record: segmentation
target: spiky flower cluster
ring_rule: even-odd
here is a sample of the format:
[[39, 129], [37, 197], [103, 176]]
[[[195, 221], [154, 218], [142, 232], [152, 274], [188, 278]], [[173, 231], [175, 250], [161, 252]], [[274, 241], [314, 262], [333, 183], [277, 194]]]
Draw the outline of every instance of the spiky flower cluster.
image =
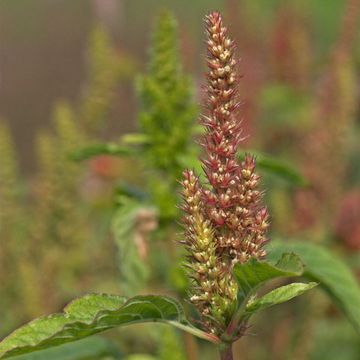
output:
[[208, 184], [201, 185], [197, 176], [191, 171], [185, 170], [183, 184], [185, 238], [184, 242], [188, 251], [188, 265], [193, 283], [190, 299], [201, 313], [204, 326], [214, 333], [221, 333], [229, 323], [235, 305], [237, 288], [230, 272], [234, 264], [247, 262], [250, 258], [262, 259], [266, 255], [263, 245], [267, 242], [266, 233], [268, 225], [268, 212], [261, 204], [262, 193], [258, 191], [259, 177], [255, 172], [255, 158], [247, 154], [241, 164], [237, 159], [237, 150], [242, 139], [241, 132], [241, 123], [236, 115], [239, 105], [237, 94], [238, 76], [236, 72], [237, 62], [234, 55], [235, 47], [233, 41], [228, 36], [219, 13], [214, 12], [206, 17], [208, 55], [207, 60], [209, 71], [207, 77], [206, 98], [207, 114], [202, 116], [201, 123], [207, 130], [201, 142], [205, 155], [202, 161]]

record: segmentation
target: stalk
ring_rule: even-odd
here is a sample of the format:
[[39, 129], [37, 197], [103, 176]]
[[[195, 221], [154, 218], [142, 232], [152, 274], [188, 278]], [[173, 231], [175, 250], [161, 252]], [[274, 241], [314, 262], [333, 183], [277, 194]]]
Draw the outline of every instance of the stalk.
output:
[[230, 344], [224, 344], [224, 347], [220, 348], [220, 359], [223, 360], [233, 360], [233, 356], [232, 343]]

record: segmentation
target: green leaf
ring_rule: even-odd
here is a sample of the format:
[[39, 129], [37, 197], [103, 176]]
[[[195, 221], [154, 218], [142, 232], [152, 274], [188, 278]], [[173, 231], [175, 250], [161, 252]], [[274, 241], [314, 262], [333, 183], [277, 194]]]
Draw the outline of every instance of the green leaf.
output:
[[178, 332], [173, 328], [169, 327], [165, 327], [159, 334], [159, 339], [158, 337], [159, 344], [157, 354], [157, 360], [185, 360], [188, 358], [185, 353], [184, 345], [179, 336]]
[[282, 255], [282, 256], [275, 266], [263, 261], [260, 261], [253, 259], [243, 264], [236, 264], [233, 271], [235, 278], [239, 286], [239, 291], [238, 295], [239, 303], [242, 303], [248, 299], [250, 295], [254, 293], [258, 287], [267, 281], [280, 277], [289, 277], [302, 275], [304, 268], [303, 264], [298, 256], [293, 253], [287, 253]]
[[261, 297], [260, 298], [249, 301], [246, 307], [246, 314], [251, 315], [258, 311], [263, 310], [277, 304], [279, 304], [290, 300], [317, 286], [317, 283], [311, 282], [306, 284], [304, 283], [292, 283], [275, 289]]
[[63, 344], [55, 347], [35, 352], [14, 357], [14, 360], [89, 360], [112, 359], [121, 359], [122, 357], [119, 351], [112, 342], [104, 338], [97, 336], [94, 336], [75, 342]]
[[[250, 150], [246, 151], [256, 156], [256, 161], [259, 168], [282, 179], [295, 186], [303, 187], [308, 185], [308, 181], [304, 177], [298, 170], [291, 165], [268, 154], [263, 153], [256, 151]], [[243, 153], [239, 155], [240, 159], [245, 158]]]
[[130, 134], [126, 134], [121, 137], [121, 143], [125, 145], [146, 145], [150, 143], [151, 143], [149, 138], [146, 134], [140, 133], [128, 133]]
[[258, 288], [266, 282], [279, 277], [288, 277], [301, 276], [304, 271], [304, 266], [299, 257], [293, 253], [284, 253], [275, 265], [252, 258], [247, 262], [243, 264], [238, 263], [234, 266], [233, 273], [234, 277], [238, 284], [237, 309], [233, 316], [225, 334], [221, 337], [223, 341], [233, 341], [233, 337], [234, 333], [242, 321], [247, 319], [250, 315], [247, 310], [247, 304], [252, 302], [251, 297], [254, 295]]
[[120, 198], [120, 205], [113, 216], [112, 223], [112, 231], [114, 236], [115, 244], [117, 248], [118, 267], [120, 272], [120, 288], [122, 293], [127, 296], [133, 296], [138, 293], [144, 288], [150, 273], [148, 261], [141, 256], [141, 251], [139, 241], [143, 242], [142, 246], [147, 248], [147, 234], [143, 231], [139, 232], [139, 222], [141, 218], [146, 218], [148, 222], [154, 222], [156, 227], [157, 216], [155, 208], [144, 203], [122, 196]]
[[16, 330], [0, 343], [0, 358], [6, 358], [48, 348], [83, 338], [115, 327], [139, 323], [154, 322], [160, 322], [169, 324], [191, 333], [196, 336], [215, 342], [220, 341], [214, 336], [206, 333], [194, 327], [187, 321], [182, 307], [176, 300], [163, 296], [138, 296], [127, 300], [120, 296], [100, 294], [92, 294], [83, 297], [72, 302], [65, 308], [64, 312], [39, 318]]
[[101, 155], [125, 156], [134, 155], [135, 150], [131, 148], [126, 146], [122, 146], [115, 143], [105, 143], [103, 144], [95, 144], [79, 149], [75, 151], [70, 154], [70, 158], [75, 161], [81, 161], [85, 160]]
[[335, 255], [328, 250], [321, 246], [309, 243], [297, 242], [299, 241], [287, 243], [278, 241], [269, 246], [269, 259], [276, 259], [282, 251], [294, 251], [299, 255], [306, 266], [304, 276], [309, 279], [320, 283], [320, 285], [329, 295], [333, 301], [348, 318], [358, 332], [360, 332], [360, 288], [358, 283], [351, 271], [345, 263]]

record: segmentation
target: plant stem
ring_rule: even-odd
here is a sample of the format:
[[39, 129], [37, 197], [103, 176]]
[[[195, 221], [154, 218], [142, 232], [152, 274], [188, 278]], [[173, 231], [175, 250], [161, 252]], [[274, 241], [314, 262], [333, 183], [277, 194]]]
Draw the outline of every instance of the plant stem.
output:
[[220, 349], [220, 359], [223, 360], [233, 360], [233, 357], [232, 344], [224, 344]]

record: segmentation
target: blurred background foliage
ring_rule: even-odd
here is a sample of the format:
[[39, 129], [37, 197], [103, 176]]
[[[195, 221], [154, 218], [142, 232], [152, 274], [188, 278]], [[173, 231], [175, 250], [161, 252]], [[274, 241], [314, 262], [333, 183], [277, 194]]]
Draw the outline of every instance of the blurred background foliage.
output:
[[[272, 237], [320, 243], [330, 248], [345, 260], [360, 279], [360, 90], [360, 0], [302, 1], [260, 0], [156, 0], [100, 0], [84, 1], [14, 0], [0, 3], [0, 336], [35, 316], [60, 310], [65, 303], [82, 293], [106, 291], [128, 295], [153, 292], [185, 295], [188, 281], [180, 267], [182, 255], [175, 241], [179, 238], [178, 183], [183, 167], [199, 168], [198, 151], [195, 141], [200, 132], [197, 122], [205, 66], [202, 17], [212, 9], [221, 10], [237, 44], [243, 78], [241, 83], [243, 122], [245, 138], [243, 151], [256, 151], [272, 219]], [[239, 342], [237, 351], [245, 359], [360, 359], [359, 336], [322, 293], [316, 292], [265, 315], [269, 320], [254, 324], [250, 335]], [[97, 337], [22, 358], [85, 359], [214, 359], [211, 346], [162, 326], [156, 329], [140, 326], [135, 328], [110, 332], [106, 338]]]

